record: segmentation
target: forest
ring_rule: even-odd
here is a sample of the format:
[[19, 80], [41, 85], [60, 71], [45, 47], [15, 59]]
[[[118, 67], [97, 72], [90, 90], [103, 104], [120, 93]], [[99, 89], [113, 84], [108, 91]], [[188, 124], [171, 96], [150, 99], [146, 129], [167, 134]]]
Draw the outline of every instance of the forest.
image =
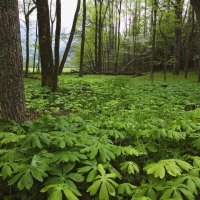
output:
[[[200, 8], [200, 0], [43, 0], [0, 0], [0, 200], [188, 200], [200, 200], [200, 195]], [[69, 15], [71, 7], [70, 2], [74, 3], [73, 17]], [[66, 24], [66, 17], [70, 18], [71, 24]], [[65, 25], [70, 26], [66, 31]]]

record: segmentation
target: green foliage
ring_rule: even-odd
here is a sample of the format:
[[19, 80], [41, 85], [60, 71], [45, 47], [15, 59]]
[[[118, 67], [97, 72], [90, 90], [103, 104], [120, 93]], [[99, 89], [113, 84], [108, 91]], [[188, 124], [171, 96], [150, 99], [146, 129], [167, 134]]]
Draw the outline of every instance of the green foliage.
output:
[[95, 195], [98, 191], [99, 189], [99, 200], [109, 200], [109, 196], [115, 196], [116, 194], [116, 190], [114, 189], [118, 187], [118, 184], [112, 179], [114, 179], [118, 176], [117, 175], [113, 173], [108, 174], [107, 175], [105, 170], [103, 166], [104, 165], [99, 164], [98, 167], [97, 167], [100, 174], [96, 177], [94, 182], [93, 183], [87, 190], [88, 193], [89, 191], [91, 196]]
[[57, 200], [62, 199], [114, 199], [118, 200], [127, 199], [149, 199], [153, 200], [186, 199], [192, 200], [199, 197], [200, 191], [200, 157], [199, 150], [200, 146], [199, 95], [199, 85], [192, 80], [183, 81], [171, 80], [166, 88], [161, 87], [163, 81], [156, 81], [152, 84], [144, 77], [135, 78], [120, 76], [115, 77], [109, 76], [90, 76], [80, 79], [75, 76], [61, 77], [59, 91], [53, 95], [48, 89], [41, 88], [36, 80], [26, 80], [27, 105], [29, 114], [37, 118], [19, 125], [12, 122], [8, 123], [0, 120], [0, 199], [18, 200], [53, 199]]
[[126, 162], [120, 164], [121, 167], [119, 168], [123, 171], [127, 171], [128, 174], [132, 174], [139, 173], [139, 168], [136, 163], [132, 162], [133, 161], [130, 161]]
[[81, 196], [80, 192], [76, 189], [72, 187], [67, 184], [51, 184], [53, 185], [49, 185], [42, 189], [41, 192], [49, 192], [49, 195], [48, 200], [60, 200], [64, 199], [62, 197], [63, 194], [61, 193], [65, 193], [64, 194], [67, 199], [68, 200], [78, 200], [77, 196]]
[[192, 166], [188, 163], [182, 160], [176, 159], [168, 159], [166, 160], [161, 160], [157, 163], [154, 163], [150, 164], [143, 169], [148, 172], [146, 173], [149, 174], [154, 174], [154, 175], [157, 179], [158, 177], [162, 179], [165, 177], [167, 171], [171, 176], [177, 177], [175, 176], [181, 175], [182, 169], [188, 171], [192, 169]]

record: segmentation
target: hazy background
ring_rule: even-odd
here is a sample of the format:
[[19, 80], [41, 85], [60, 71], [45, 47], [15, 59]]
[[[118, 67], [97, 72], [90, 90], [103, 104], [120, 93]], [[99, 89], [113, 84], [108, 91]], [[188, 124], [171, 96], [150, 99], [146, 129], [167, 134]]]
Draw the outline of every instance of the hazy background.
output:
[[[77, 5], [77, 0], [61, 0], [62, 6], [62, 33], [69, 34], [70, 32], [74, 16], [76, 7]], [[38, 11], [34, 10], [30, 17], [30, 60], [32, 59], [34, 46], [35, 37], [35, 33], [36, 21], [37, 12]], [[19, 0], [19, 7], [20, 17], [21, 35], [23, 52], [23, 56], [25, 59], [25, 37], [26, 33], [24, 20], [23, 7], [23, 0]], [[61, 54], [63, 53], [65, 46], [66, 42], [65, 42], [61, 40]]]

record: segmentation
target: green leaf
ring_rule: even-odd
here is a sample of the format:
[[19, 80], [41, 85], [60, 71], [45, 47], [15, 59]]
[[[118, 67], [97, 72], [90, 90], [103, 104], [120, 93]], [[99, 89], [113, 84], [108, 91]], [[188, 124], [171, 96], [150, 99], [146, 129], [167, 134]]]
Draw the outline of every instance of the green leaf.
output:
[[149, 190], [148, 188], [147, 194], [146, 194], [149, 198], [153, 200], [157, 200], [157, 196], [155, 191], [153, 190], [155, 189], [150, 188]]
[[166, 171], [172, 176], [176, 176], [181, 175], [183, 169], [187, 171], [188, 171], [193, 168], [192, 167], [190, 164], [184, 161], [177, 159], [170, 159], [166, 160], [161, 160], [157, 163], [153, 163], [146, 166], [146, 167], [143, 169], [147, 171], [147, 174], [155, 174], [153, 175], [157, 178], [158, 177], [162, 179], [165, 177]]
[[98, 168], [98, 170], [101, 174], [103, 177], [105, 174], [106, 173], [102, 164], [99, 164], [97, 168]]
[[78, 173], [82, 173], [83, 174], [88, 172], [93, 168], [90, 166], [84, 166], [86, 167], [79, 168]]
[[165, 190], [160, 199], [161, 200], [165, 200], [170, 199], [173, 192], [173, 189], [169, 189]]
[[129, 197], [130, 196], [133, 194], [133, 190], [137, 187], [133, 185], [132, 185], [129, 183], [123, 183], [119, 185], [118, 190], [118, 194], [125, 195], [126, 193]]
[[67, 176], [67, 177], [71, 179], [76, 182], [83, 182], [84, 181], [84, 177], [81, 175], [77, 173], [72, 173]]
[[96, 194], [101, 184], [101, 180], [96, 180], [87, 190], [88, 193], [89, 191], [91, 196], [92, 196]]
[[65, 195], [68, 200], [78, 200], [78, 199], [71, 190], [67, 189], [68, 188], [63, 188], [63, 191]]
[[106, 184], [107, 183], [103, 182], [102, 183], [99, 194], [99, 200], [109, 200], [109, 196]]
[[25, 188], [29, 190], [30, 190], [31, 186], [32, 188], [33, 183], [33, 179], [30, 172], [28, 170], [21, 178], [19, 181], [17, 187], [18, 185], [19, 190], [21, 190]]
[[8, 176], [9, 178], [12, 174], [12, 170], [11, 167], [7, 164], [6, 164], [4, 165], [3, 166], [2, 170], [2, 174], [4, 181]]
[[115, 189], [111, 183], [107, 182], [106, 183], [108, 191], [111, 196], [115, 196], [116, 194], [116, 193]]
[[90, 171], [87, 177], [86, 181], [88, 182], [92, 182], [95, 178], [97, 174], [97, 171], [94, 169]]
[[48, 198], [48, 200], [62, 200], [62, 192], [58, 190], [59, 191], [55, 191], [50, 194]]
[[123, 172], [124, 171], [128, 172], [128, 174], [132, 174], [139, 173], [139, 168], [137, 164], [131, 161], [127, 161], [129, 162], [125, 162], [121, 164], [120, 163], [120, 168]]

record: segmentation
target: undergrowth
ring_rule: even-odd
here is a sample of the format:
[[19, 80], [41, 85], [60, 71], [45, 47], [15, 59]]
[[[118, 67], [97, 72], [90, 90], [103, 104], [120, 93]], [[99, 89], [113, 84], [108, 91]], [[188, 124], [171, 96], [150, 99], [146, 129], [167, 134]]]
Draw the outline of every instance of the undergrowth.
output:
[[200, 178], [199, 174], [200, 166], [200, 97], [199, 93], [200, 87], [194, 80], [172, 80], [165, 83], [159, 80], [151, 83], [143, 77], [138, 78], [126, 77], [87, 76], [81, 79], [75, 76], [63, 76], [60, 81], [60, 88], [58, 92], [53, 94], [47, 89], [40, 87], [39, 81], [26, 79], [26, 100], [28, 113], [37, 113], [37, 119], [28, 121], [20, 125], [13, 123], [6, 123], [1, 119], [0, 124], [0, 199], [9, 200], [41, 200], [45, 199], [54, 200], [66, 199], [71, 200], [82, 200], [93, 199], [106, 200], [110, 199], [127, 200], [131, 199], [136, 200], [168, 200], [172, 199], [177, 200], [187, 199], [191, 200], [200, 198]]

